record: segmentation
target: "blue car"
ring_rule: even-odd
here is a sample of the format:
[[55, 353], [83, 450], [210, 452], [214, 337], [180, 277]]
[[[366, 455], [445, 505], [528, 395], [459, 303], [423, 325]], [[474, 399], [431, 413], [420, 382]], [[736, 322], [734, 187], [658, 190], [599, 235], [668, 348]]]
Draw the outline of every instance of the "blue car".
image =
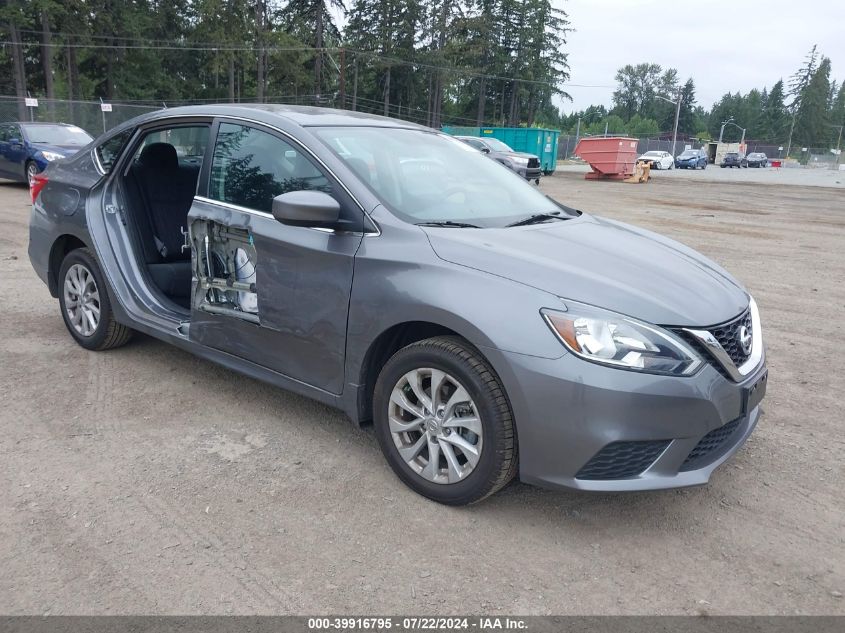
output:
[[707, 155], [704, 149], [689, 149], [684, 151], [676, 157], [675, 162], [676, 168], [705, 169], [708, 163]]
[[44, 170], [50, 162], [73, 155], [93, 140], [89, 134], [77, 126], [61, 123], [19, 122], [0, 123], [0, 177], [17, 181], [31, 183], [36, 174]]

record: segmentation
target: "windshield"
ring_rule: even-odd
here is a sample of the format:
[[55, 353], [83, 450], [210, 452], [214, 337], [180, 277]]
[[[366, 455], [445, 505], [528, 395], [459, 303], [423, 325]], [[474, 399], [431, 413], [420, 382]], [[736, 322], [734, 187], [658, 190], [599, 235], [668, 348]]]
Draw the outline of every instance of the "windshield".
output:
[[696, 157], [698, 156], [698, 152], [693, 150], [685, 150], [680, 156], [680, 158], [689, 158]]
[[484, 142], [494, 151], [499, 152], [515, 152], [512, 148], [503, 142], [497, 139], [493, 138], [484, 138]]
[[644, 156], [657, 157], [661, 156], [663, 152], [655, 151], [649, 151], [644, 154]]
[[349, 166], [395, 215], [408, 222], [416, 224], [446, 222], [469, 224], [484, 228], [502, 227], [535, 214], [559, 214], [563, 217], [572, 217], [578, 214], [555, 203], [514, 172], [458, 140], [438, 132], [393, 128], [363, 127], [329, 127], [313, 129], [317, 136]]
[[86, 145], [93, 140], [91, 136], [81, 128], [74, 126], [39, 124], [23, 124], [22, 127], [27, 139], [32, 143], [62, 146], [82, 146]]

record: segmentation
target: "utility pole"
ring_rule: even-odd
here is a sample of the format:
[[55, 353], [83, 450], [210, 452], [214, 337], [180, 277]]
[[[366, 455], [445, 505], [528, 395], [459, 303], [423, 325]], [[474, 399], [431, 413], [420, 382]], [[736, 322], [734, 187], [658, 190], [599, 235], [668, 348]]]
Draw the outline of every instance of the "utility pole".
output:
[[679, 87], [678, 92], [677, 103], [674, 121], [673, 137], [672, 148], [672, 154], [673, 160], [675, 156], [677, 135], [679, 123], [679, 118], [680, 110], [682, 99], [682, 93]]
[[340, 76], [339, 80], [340, 98], [340, 109], [346, 109], [346, 88], [345, 84], [346, 68], [345, 48], [340, 48]]
[[352, 109], [353, 111], [357, 111], [357, 103], [358, 81], [358, 58], [356, 53], [353, 63], [354, 64], [353, 73], [353, 86]]
[[793, 111], [787, 147], [786, 153], [786, 157], [788, 159], [791, 148], [791, 144], [795, 125], [796, 117], [796, 111]]
[[576, 146], [579, 140], [580, 136], [580, 134], [581, 118], [579, 117], [577, 121], [576, 134]]

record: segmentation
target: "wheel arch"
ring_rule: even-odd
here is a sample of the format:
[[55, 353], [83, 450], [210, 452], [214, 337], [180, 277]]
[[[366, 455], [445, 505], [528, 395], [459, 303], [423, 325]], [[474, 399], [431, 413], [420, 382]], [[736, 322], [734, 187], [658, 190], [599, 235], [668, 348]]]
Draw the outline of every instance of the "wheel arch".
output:
[[53, 243], [50, 250], [48, 262], [48, 287], [52, 297], [58, 297], [58, 275], [63, 259], [72, 251], [81, 248], [90, 248], [89, 244], [76, 235], [68, 233], [59, 236]]
[[478, 349], [467, 336], [451, 328], [432, 321], [416, 320], [418, 321], [405, 321], [394, 324], [384, 330], [373, 339], [364, 354], [360, 365], [355, 375], [358, 386], [358, 394], [355, 420], [359, 425], [372, 420], [372, 401], [375, 384], [381, 369], [391, 356], [404, 347], [416, 342], [437, 336], [452, 336], [460, 338], [475, 349]]

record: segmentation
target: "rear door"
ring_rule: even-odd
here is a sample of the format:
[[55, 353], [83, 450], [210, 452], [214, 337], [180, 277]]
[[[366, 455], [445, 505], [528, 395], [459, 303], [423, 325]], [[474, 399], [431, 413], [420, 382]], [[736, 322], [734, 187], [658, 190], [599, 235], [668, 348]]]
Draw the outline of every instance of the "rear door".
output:
[[[343, 388], [347, 317], [355, 254], [363, 237], [363, 212], [326, 170], [298, 141], [276, 130], [245, 122], [221, 119], [211, 132], [216, 139], [211, 162], [204, 167], [200, 190], [189, 215], [195, 281], [191, 305], [190, 338], [196, 342], [248, 360], [334, 394], [339, 394]], [[337, 198], [346, 224], [343, 231], [281, 225], [270, 213], [274, 196], [295, 190], [322, 190]]]

